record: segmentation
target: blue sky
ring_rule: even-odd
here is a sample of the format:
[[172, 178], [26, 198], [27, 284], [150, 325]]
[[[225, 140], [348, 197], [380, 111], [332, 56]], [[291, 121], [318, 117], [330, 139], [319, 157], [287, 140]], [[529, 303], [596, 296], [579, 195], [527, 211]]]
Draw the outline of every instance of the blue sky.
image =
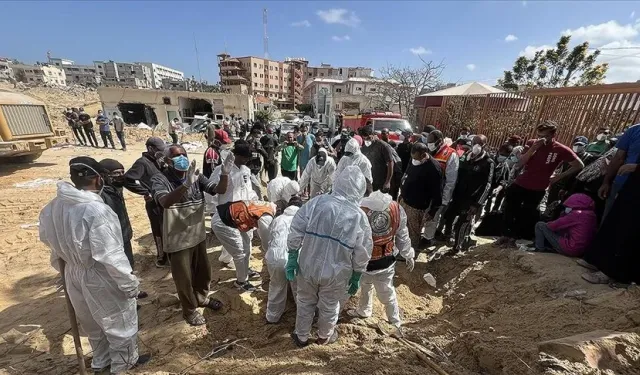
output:
[[217, 81], [216, 55], [225, 50], [236, 56], [263, 56], [262, 8], [268, 8], [269, 51], [271, 58], [306, 57], [314, 66], [323, 62], [338, 66], [368, 66], [377, 70], [387, 64], [419, 65], [418, 53], [427, 60], [444, 61], [443, 81], [464, 82], [475, 80], [494, 83], [519, 55], [555, 43], [563, 32], [568, 31], [578, 40], [591, 40], [593, 45], [619, 49], [603, 51], [602, 61], [612, 61], [608, 81], [640, 80], [640, 22], [640, 2], [570, 2], [502, 1], [394, 2], [372, 1], [342, 2], [323, 1], [309, 2], [280, 1], [254, 2], [204, 2], [172, 1], [38, 2], [20, 1], [3, 4], [3, 31], [15, 30], [14, 35], [0, 42], [0, 56], [16, 58], [29, 63], [46, 60], [46, 53], [49, 49], [54, 57], [65, 57], [87, 65], [94, 60], [151, 61], [184, 71], [188, 75], [198, 75], [193, 38], [195, 32], [200, 54], [200, 63], [203, 79]]

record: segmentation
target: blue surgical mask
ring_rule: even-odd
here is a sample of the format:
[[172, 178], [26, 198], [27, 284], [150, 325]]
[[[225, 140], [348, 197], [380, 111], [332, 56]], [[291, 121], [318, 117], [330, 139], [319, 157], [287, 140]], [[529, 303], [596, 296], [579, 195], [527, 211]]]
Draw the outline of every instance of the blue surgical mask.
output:
[[186, 156], [182, 155], [181, 155], [171, 158], [172, 162], [173, 160], [173, 167], [175, 170], [183, 172], [188, 170], [189, 168], [189, 160]]

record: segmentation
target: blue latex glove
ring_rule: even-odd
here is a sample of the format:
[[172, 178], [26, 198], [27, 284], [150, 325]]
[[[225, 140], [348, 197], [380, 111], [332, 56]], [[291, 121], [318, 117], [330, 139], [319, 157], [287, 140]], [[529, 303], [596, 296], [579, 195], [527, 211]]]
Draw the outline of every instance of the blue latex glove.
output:
[[286, 279], [289, 281], [293, 281], [298, 273], [299, 269], [298, 258], [299, 250], [288, 250], [288, 260], [286, 266]]
[[349, 287], [348, 294], [352, 296], [356, 294], [360, 286], [360, 282], [361, 274], [362, 273], [354, 271], [349, 281]]

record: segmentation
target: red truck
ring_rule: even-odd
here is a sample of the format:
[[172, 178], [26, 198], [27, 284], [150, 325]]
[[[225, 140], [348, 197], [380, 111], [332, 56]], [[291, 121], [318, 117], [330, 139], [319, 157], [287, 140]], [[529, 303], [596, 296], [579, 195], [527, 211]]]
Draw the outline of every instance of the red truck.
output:
[[356, 115], [346, 116], [343, 117], [343, 127], [351, 130], [357, 133], [358, 129], [364, 126], [372, 125], [376, 134], [380, 134], [381, 130], [387, 128], [389, 131], [389, 139], [397, 141], [401, 141], [403, 139], [402, 132], [407, 131], [413, 132], [411, 125], [407, 120], [403, 119], [400, 114], [389, 112], [367, 112]]

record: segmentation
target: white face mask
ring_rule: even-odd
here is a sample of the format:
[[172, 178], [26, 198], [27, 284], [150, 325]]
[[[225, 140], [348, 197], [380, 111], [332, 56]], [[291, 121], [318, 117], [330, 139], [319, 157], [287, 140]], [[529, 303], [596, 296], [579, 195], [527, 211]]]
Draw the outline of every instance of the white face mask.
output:
[[606, 134], [602, 133], [601, 133], [596, 136], [597, 141], [602, 141], [606, 139]]
[[574, 145], [572, 148], [575, 153], [580, 153], [584, 151], [584, 146], [578, 145]]
[[372, 142], [373, 141], [368, 140], [365, 140], [364, 143], [365, 146], [367, 147], [371, 146]]
[[420, 160], [412, 159], [412, 165], [417, 166], [422, 165], [424, 163], [426, 159], [424, 160]]
[[431, 152], [435, 151], [437, 147], [435, 143], [427, 143], [427, 147], [430, 152]]
[[473, 146], [471, 151], [473, 155], [479, 155], [482, 150], [482, 146], [478, 144], [473, 145]]

